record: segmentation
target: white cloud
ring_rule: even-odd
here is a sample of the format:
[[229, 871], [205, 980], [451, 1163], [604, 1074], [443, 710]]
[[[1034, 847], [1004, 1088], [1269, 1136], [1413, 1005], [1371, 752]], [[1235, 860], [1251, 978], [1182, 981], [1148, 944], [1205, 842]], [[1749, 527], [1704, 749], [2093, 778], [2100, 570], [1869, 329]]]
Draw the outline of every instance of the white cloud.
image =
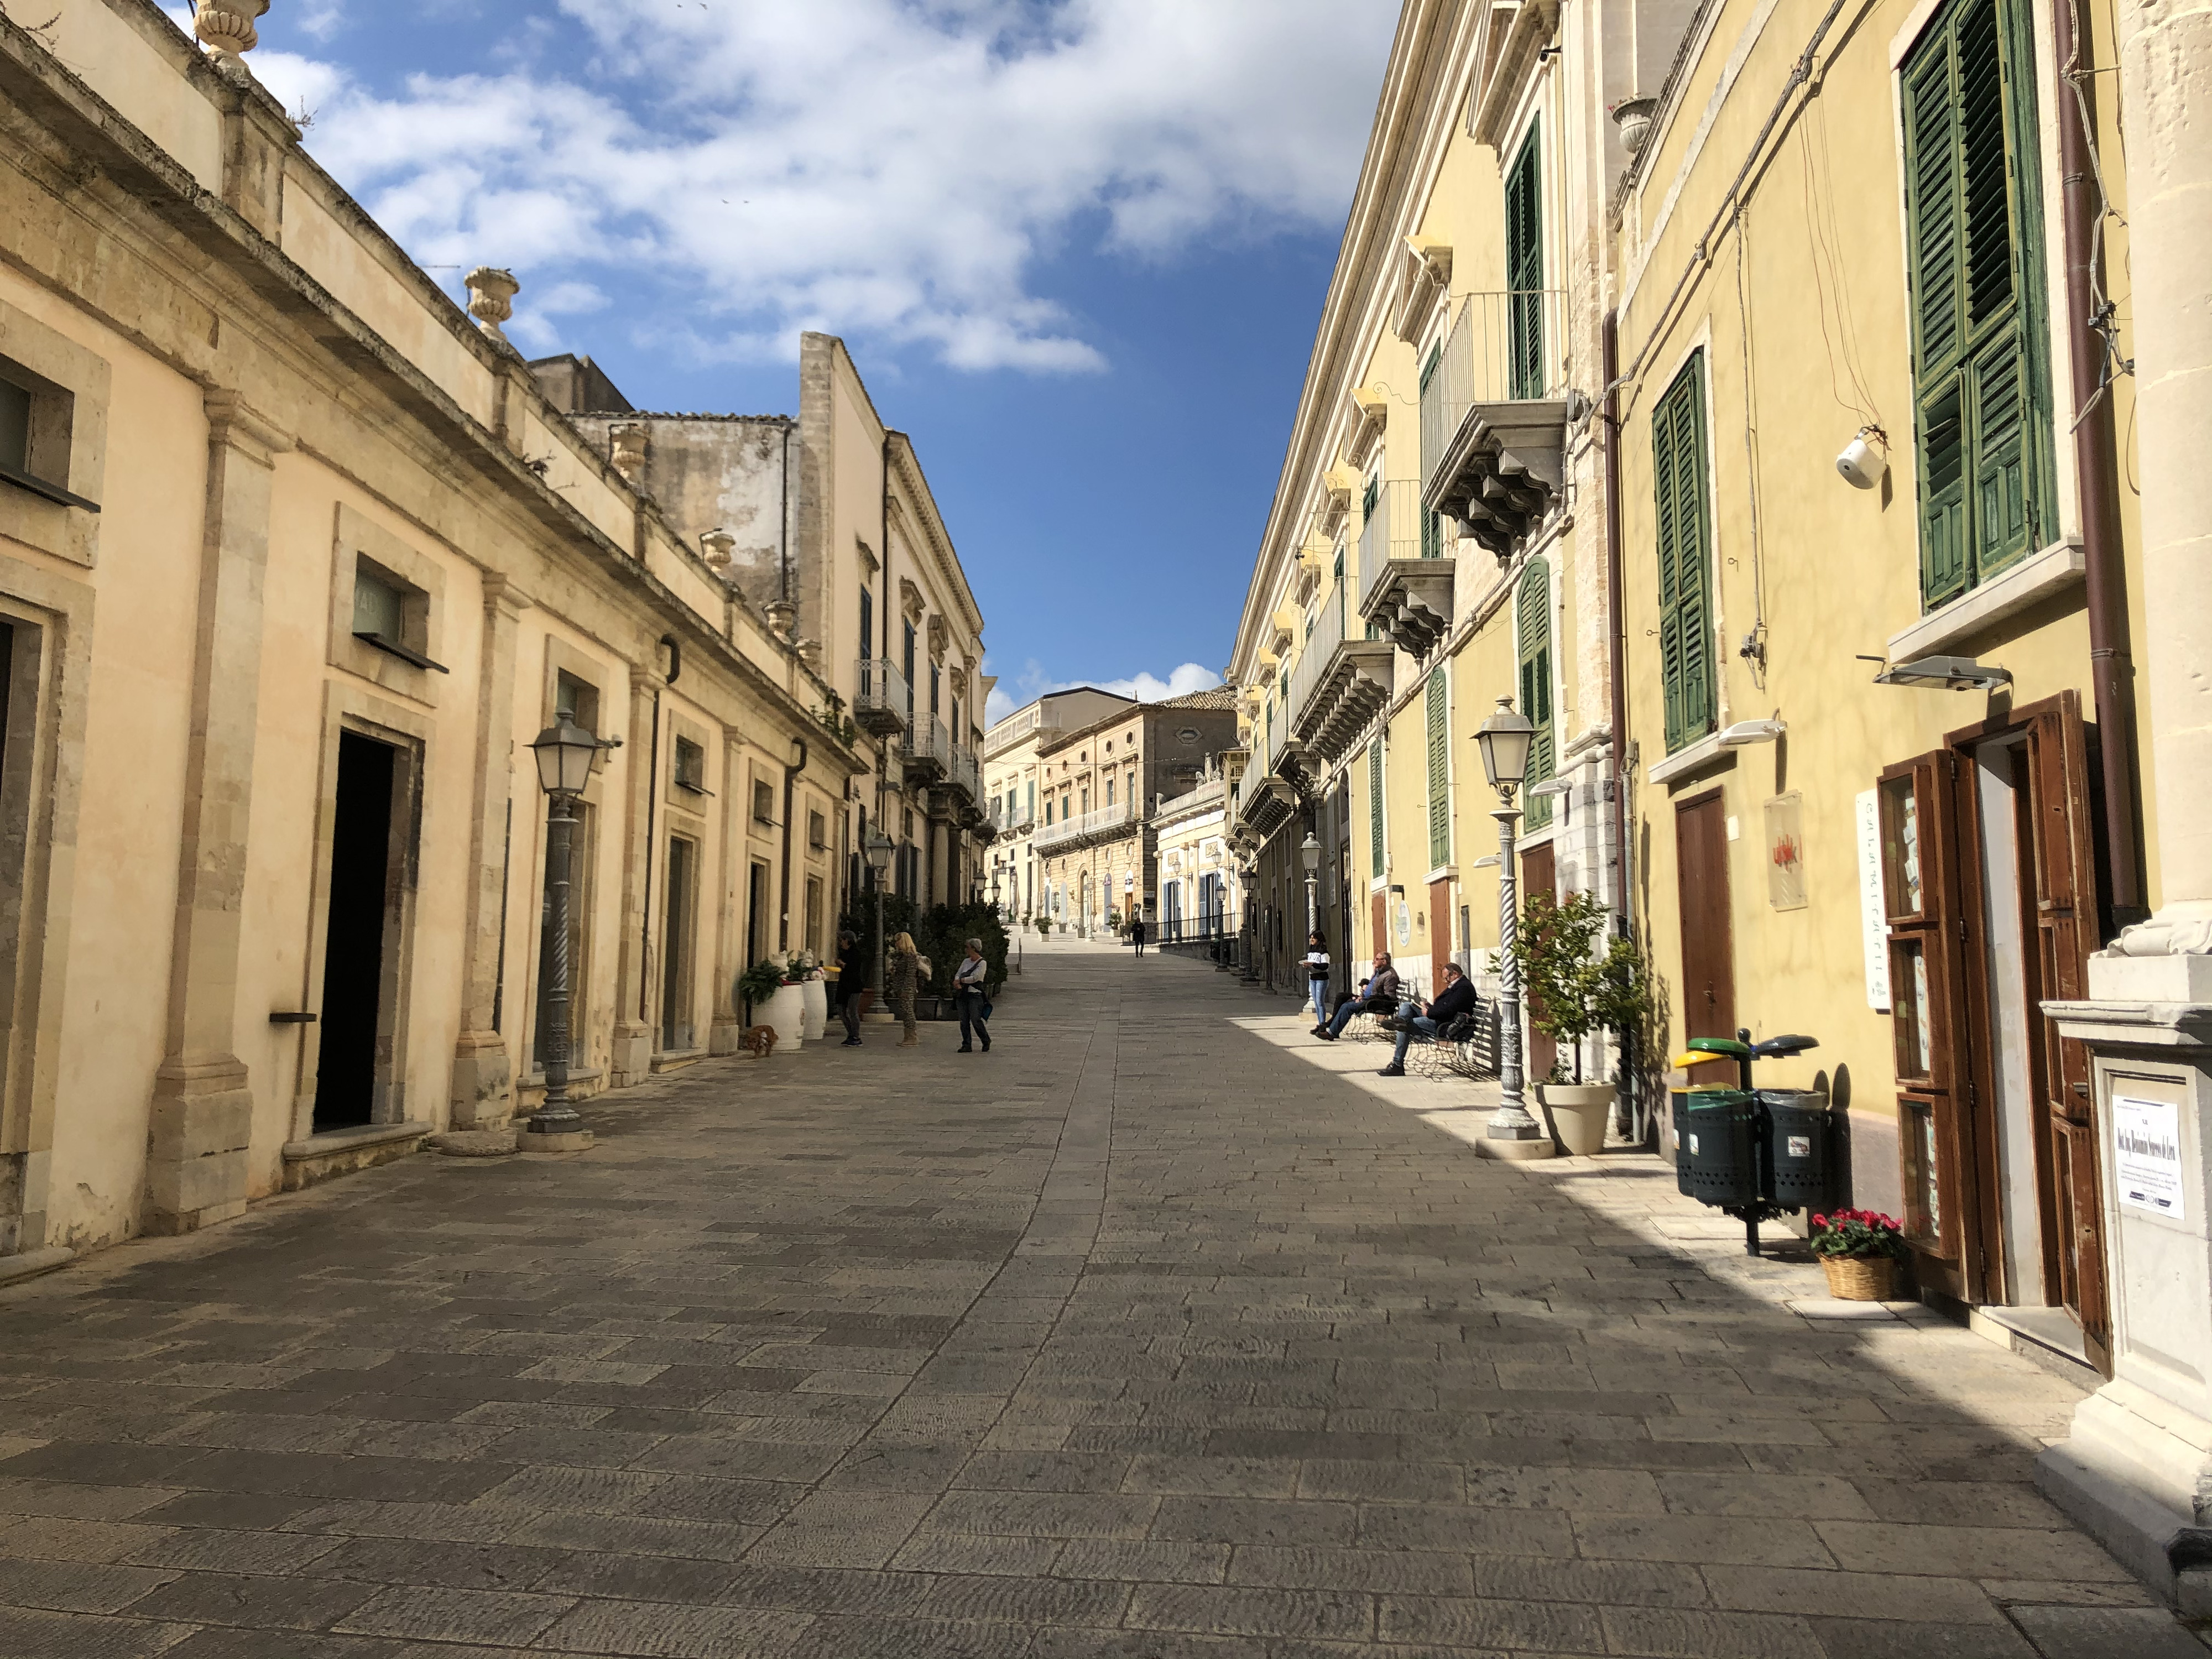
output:
[[1220, 674], [1194, 661], [1175, 666], [1164, 678], [1147, 672], [1112, 680], [1057, 680], [1047, 674], [1036, 660], [1031, 658], [1012, 678], [1011, 689], [1004, 681], [992, 690], [987, 702], [986, 724], [994, 723], [1040, 696], [1075, 686], [1091, 686], [1147, 703], [1213, 688], [1222, 684]]
[[[754, 357], [812, 326], [922, 345], [954, 367], [1070, 373], [1103, 366], [1081, 319], [1035, 289], [1036, 264], [1079, 238], [1136, 258], [1166, 258], [1195, 240], [1338, 224], [1363, 145], [1396, 0], [837, 0], [651, 8], [559, 0], [586, 50], [501, 74], [416, 75], [394, 95], [376, 95], [335, 65], [264, 46], [253, 66], [288, 107], [315, 110], [310, 148], [422, 262], [511, 266], [525, 279], [519, 323], [547, 284], [645, 282], [659, 331], [688, 331], [711, 354]], [[305, 32], [334, 31], [345, 18], [339, 0], [318, 0], [301, 17]]]

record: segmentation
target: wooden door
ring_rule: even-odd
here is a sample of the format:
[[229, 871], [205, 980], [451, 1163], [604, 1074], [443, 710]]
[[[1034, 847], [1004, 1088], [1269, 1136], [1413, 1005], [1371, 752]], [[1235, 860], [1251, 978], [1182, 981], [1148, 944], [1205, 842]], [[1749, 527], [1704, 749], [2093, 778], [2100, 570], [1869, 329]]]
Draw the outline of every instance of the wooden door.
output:
[[[2070, 691], [2018, 713], [2027, 721], [2027, 817], [2033, 820], [2032, 846], [2022, 845], [2023, 873], [2030, 879], [2039, 997], [2056, 1000], [2077, 1000], [2086, 994], [2086, 957], [2101, 943], [2085, 736], [2077, 692]], [[2049, 1139], [2042, 1203], [2047, 1251], [2045, 1291], [2078, 1321], [2091, 1358], [2111, 1375], [2097, 1123], [2088, 1058], [2081, 1043], [2062, 1036], [2038, 1006], [2032, 1011], [2038, 1104]]]
[[1716, 790], [1676, 805], [1675, 820], [1679, 897], [1682, 939], [1681, 1011], [1685, 1036], [1735, 1037], [1738, 1030], [1735, 1008], [1725, 805], [1722, 792]]
[[1958, 757], [1945, 748], [1891, 768], [1882, 774], [1879, 793], [1885, 899], [1888, 923], [1893, 1024], [1905, 1237], [1914, 1250], [1920, 1283], [1960, 1300], [1978, 1299], [1984, 1270], [1972, 1080], [1966, 1054], [1965, 954], [1968, 927], [1960, 866]]
[[[1523, 854], [1521, 860], [1521, 902], [1524, 906], [1535, 893], [1556, 896], [1555, 860], [1553, 845], [1548, 842]], [[1539, 1082], [1549, 1075], [1559, 1055], [1555, 1041], [1534, 1029], [1533, 1021], [1541, 1012], [1533, 994], [1527, 999], [1528, 1012], [1532, 1024], [1528, 1036], [1528, 1079]]]

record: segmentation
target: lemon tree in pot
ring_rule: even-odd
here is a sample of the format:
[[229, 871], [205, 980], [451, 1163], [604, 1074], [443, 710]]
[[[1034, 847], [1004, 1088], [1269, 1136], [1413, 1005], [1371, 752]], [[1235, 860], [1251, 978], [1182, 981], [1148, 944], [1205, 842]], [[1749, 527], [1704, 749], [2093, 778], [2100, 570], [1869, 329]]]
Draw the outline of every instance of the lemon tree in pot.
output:
[[1562, 900], [1540, 891], [1530, 897], [1520, 918], [1516, 944], [1533, 1026], [1572, 1056], [1571, 1071], [1564, 1061], [1537, 1091], [1563, 1149], [1571, 1155], [1592, 1155], [1602, 1150], [1606, 1125], [1613, 1111], [1617, 1085], [1610, 1081], [1583, 1081], [1583, 1042], [1593, 1032], [1640, 1025], [1650, 1012], [1650, 994], [1644, 964], [1632, 941], [1620, 937], [1605, 941], [1611, 912], [1593, 893], [1575, 893]]

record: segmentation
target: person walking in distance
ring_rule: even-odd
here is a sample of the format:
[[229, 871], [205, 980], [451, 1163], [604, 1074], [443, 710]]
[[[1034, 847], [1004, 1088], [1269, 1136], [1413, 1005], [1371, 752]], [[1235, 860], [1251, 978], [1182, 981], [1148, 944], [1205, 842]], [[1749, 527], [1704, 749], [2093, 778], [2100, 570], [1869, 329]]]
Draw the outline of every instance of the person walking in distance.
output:
[[1146, 926], [1141, 913], [1133, 915], [1129, 930], [1134, 950], [1134, 954], [1140, 958], [1143, 955], [1147, 935]]
[[1447, 962], [1443, 967], [1444, 988], [1425, 1007], [1414, 999], [1401, 1004], [1396, 1022], [1397, 1037], [1392, 1061], [1377, 1074], [1388, 1077], [1404, 1075], [1404, 1062], [1411, 1044], [1418, 1035], [1433, 1038], [1461, 1015], [1474, 1012], [1480, 1002], [1476, 992], [1456, 963]]
[[1339, 1038], [1352, 1019], [1364, 1012], [1384, 1016], [1393, 1013], [1400, 1002], [1401, 982], [1388, 951], [1377, 952], [1370, 975], [1363, 981], [1358, 996], [1347, 999], [1325, 1029], [1318, 1033], [1324, 1040], [1334, 1041]]
[[1317, 931], [1309, 934], [1308, 950], [1304, 960], [1309, 988], [1308, 999], [1315, 1015], [1312, 1034], [1317, 1036], [1325, 1035], [1329, 1019], [1327, 1000], [1331, 973], [1331, 963], [1323, 935]]
[[903, 1020], [904, 1034], [900, 1046], [919, 1046], [916, 1015], [916, 1002], [921, 969], [921, 956], [909, 933], [901, 932], [892, 940], [889, 969], [890, 1004]]
[[972, 1053], [975, 1042], [979, 1039], [982, 1052], [989, 1052], [992, 1045], [988, 1026], [987, 964], [981, 939], [970, 938], [966, 940], [964, 958], [955, 970], [954, 983], [962, 1038], [958, 1052]]
[[847, 1032], [842, 1046], [861, 1046], [860, 1026], [863, 1017], [874, 999], [874, 988], [865, 984], [868, 969], [867, 954], [861, 950], [856, 933], [846, 928], [839, 934], [839, 982], [841, 992], [841, 1016]]

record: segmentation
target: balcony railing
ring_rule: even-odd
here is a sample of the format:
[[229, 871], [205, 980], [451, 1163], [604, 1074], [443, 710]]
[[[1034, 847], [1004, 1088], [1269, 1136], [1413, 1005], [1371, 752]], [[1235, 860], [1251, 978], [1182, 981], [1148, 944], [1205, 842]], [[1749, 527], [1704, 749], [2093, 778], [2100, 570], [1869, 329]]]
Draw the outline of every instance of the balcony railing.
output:
[[905, 732], [908, 726], [909, 695], [905, 678], [896, 664], [888, 659], [862, 658], [858, 661], [853, 717], [861, 728], [879, 736]]
[[1426, 509], [1460, 521], [1464, 533], [1505, 559], [1547, 509], [1560, 490], [1567, 403], [1561, 290], [1529, 289], [1470, 295], [1462, 301], [1437, 368], [1420, 396], [1423, 499]]
[[926, 784], [950, 776], [952, 747], [949, 732], [942, 720], [932, 720], [926, 727], [918, 719], [905, 757], [905, 775], [908, 784]]
[[1331, 767], [1389, 702], [1393, 684], [1393, 647], [1389, 641], [1367, 641], [1365, 621], [1351, 611], [1348, 595], [1341, 586], [1322, 601], [1315, 627], [1292, 670], [1288, 707], [1291, 727], [1321, 768]]
[[981, 787], [977, 761], [971, 750], [955, 744], [951, 750], [950, 781], [955, 789], [963, 792], [971, 802], [981, 800]]
[[1057, 720], [1048, 720], [1042, 706], [1037, 705], [1019, 710], [988, 728], [984, 737], [982, 754], [986, 760], [993, 758], [1035, 733], [1048, 732], [1060, 729]]
[[1063, 819], [1048, 826], [1039, 825], [1033, 833], [1033, 848], [1039, 854], [1107, 836], [1132, 826], [1137, 822], [1133, 803], [1125, 801]]
[[1425, 481], [1432, 478], [1452, 437], [1474, 404], [1547, 398], [1564, 393], [1561, 316], [1563, 291], [1552, 289], [1469, 294], [1462, 301], [1437, 366], [1421, 394], [1422, 474]]
[[1454, 563], [1444, 556], [1441, 521], [1424, 507], [1418, 482], [1394, 480], [1383, 483], [1361, 531], [1359, 568], [1359, 614], [1364, 622], [1372, 622], [1400, 647], [1423, 657], [1450, 626]]

